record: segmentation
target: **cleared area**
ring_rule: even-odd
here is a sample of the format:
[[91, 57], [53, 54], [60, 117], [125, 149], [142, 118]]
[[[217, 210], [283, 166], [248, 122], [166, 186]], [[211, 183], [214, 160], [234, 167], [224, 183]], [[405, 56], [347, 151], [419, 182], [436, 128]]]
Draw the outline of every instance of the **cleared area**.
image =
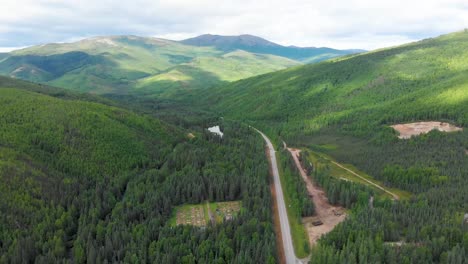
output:
[[395, 129], [395, 130], [399, 132], [399, 139], [408, 139], [414, 136], [425, 134], [433, 130], [438, 130], [442, 132], [454, 132], [463, 130], [463, 128], [447, 123], [443, 122], [433, 121], [427, 122], [417, 122], [413, 123], [401, 124], [392, 125], [391, 127]]
[[201, 227], [207, 225], [207, 219], [205, 215], [204, 206], [203, 204], [198, 204], [196, 205], [186, 205], [176, 208], [176, 225], [189, 225]]
[[173, 217], [171, 220], [171, 225], [189, 225], [201, 227], [205, 227], [209, 224], [216, 224], [221, 223], [225, 221], [229, 221], [236, 217], [236, 216], [241, 209], [241, 201], [233, 201], [231, 202], [222, 202], [206, 203], [186, 205], [179, 206], [175, 208], [175, 212]]
[[288, 148], [301, 175], [306, 185], [308, 193], [313, 201], [315, 208], [316, 216], [303, 218], [303, 224], [305, 225], [309, 238], [310, 245], [314, 246], [321, 236], [331, 231], [340, 223], [345, 220], [346, 216], [345, 209], [340, 206], [335, 206], [329, 203], [328, 199], [323, 189], [313, 182], [307, 174], [305, 169], [302, 166], [299, 159], [300, 150], [296, 149]]

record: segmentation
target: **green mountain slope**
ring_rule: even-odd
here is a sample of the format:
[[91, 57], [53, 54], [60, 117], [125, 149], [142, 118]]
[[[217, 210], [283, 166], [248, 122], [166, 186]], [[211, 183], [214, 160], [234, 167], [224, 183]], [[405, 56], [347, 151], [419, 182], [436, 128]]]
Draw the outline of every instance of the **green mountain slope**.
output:
[[[48, 90], [34, 85], [2, 78], [0, 88], [0, 114], [1, 118], [0, 139], [0, 155], [1, 199], [2, 217], [0, 218], [1, 262], [20, 262], [33, 260], [33, 255], [65, 256], [67, 250], [72, 244], [81, 225], [88, 225], [84, 219], [90, 210], [95, 210], [96, 216], [102, 218], [109, 213], [115, 200], [122, 196], [130, 176], [143, 167], [159, 166], [163, 157], [182, 136], [179, 132], [154, 119], [142, 117], [125, 110], [96, 103], [76, 99], [64, 93], [51, 96], [45, 94]], [[109, 188], [111, 196], [97, 198], [96, 193], [105, 186]], [[45, 92], [41, 94], [32, 90]], [[8, 256], [14, 256], [10, 261]]]
[[242, 51], [234, 51], [218, 56], [206, 56], [198, 57], [187, 63], [170, 68], [167, 71], [138, 80], [135, 90], [140, 94], [145, 94], [150, 93], [161, 96], [161, 94], [167, 95], [182, 91], [193, 90], [197, 87], [202, 88], [206, 88], [241, 79], [282, 69], [293, 66], [298, 65], [296, 61], [289, 60], [284, 58], [271, 55], [255, 54]]
[[323, 48], [307, 47], [307, 48], [291, 46], [286, 47], [266, 40], [262, 38], [250, 35], [229, 36], [225, 36], [205, 34], [194, 38], [183, 40], [180, 42], [188, 45], [201, 46], [211, 46], [224, 51], [229, 51], [242, 50], [255, 53], [275, 55], [307, 63], [317, 62], [336, 57], [354, 53], [362, 52], [364, 50], [340, 50], [322, 47]]
[[[141, 92], [145, 94], [168, 92], [174, 92], [169, 88], [194, 89], [219, 84], [227, 80], [236, 80], [300, 64], [299, 62], [282, 57], [267, 55], [257, 55], [246, 52], [237, 52], [229, 53], [210, 47], [198, 47], [185, 45], [174, 41], [154, 38], [146, 38], [131, 36], [113, 36], [87, 39], [73, 43], [51, 44], [36, 46], [13, 52], [7, 57], [0, 61], [0, 73], [12, 77], [44, 83], [84, 92], [90, 92], [100, 94], [137, 94]], [[167, 73], [178, 71], [181, 67], [185, 69], [190, 66], [190, 79], [183, 74], [171, 74], [169, 79]]]
[[[113, 106], [117, 103], [91, 95], [77, 93], [0, 76], [0, 211], [0, 263], [102, 263], [106, 262], [139, 263], [181, 263], [187, 261], [205, 263], [225, 262], [238, 263], [258, 263], [266, 260], [273, 264], [276, 259], [274, 234], [271, 219], [268, 179], [268, 165], [264, 156], [262, 139], [247, 127], [234, 123], [221, 123], [225, 135], [222, 140], [205, 130], [206, 120], [199, 122], [191, 131], [195, 136], [189, 139], [183, 130], [148, 116]], [[170, 222], [175, 206], [190, 203], [203, 203], [207, 201], [241, 201], [242, 210], [233, 220], [203, 229], [188, 225], [173, 226]], [[214, 239], [220, 243], [211, 243]]]
[[294, 134], [307, 134], [337, 124], [344, 130], [357, 135], [373, 133], [385, 124], [423, 119], [449, 119], [462, 126], [466, 126], [468, 122], [467, 104], [468, 100], [468, 64], [467, 33], [456, 33], [437, 38], [397, 47], [300, 67], [293, 68], [252, 78], [208, 91], [220, 112], [231, 117], [275, 123], [279, 123], [284, 126], [285, 133], [292, 130]]
[[[278, 146], [283, 139], [291, 146], [315, 153], [315, 157], [324, 157], [328, 155], [356, 171], [361, 171], [391, 188], [400, 188], [413, 194], [409, 200], [392, 201], [378, 198], [369, 203], [366, 191], [358, 191], [340, 178], [333, 179], [333, 168], [329, 166], [316, 166], [316, 160], [307, 155], [303, 157], [304, 165], [310, 166], [314, 179], [318, 181], [331, 197], [339, 197], [344, 201], [343, 206], [350, 201], [360, 204], [352, 208], [348, 219], [323, 238], [312, 251], [311, 263], [463, 263], [468, 251], [467, 223], [462, 220], [468, 209], [467, 191], [468, 177], [468, 32], [459, 32], [398, 47], [381, 50], [306, 66], [300, 66], [243, 80], [199, 94], [197, 98], [206, 98], [202, 103], [211, 107], [227, 120], [231, 119], [242, 120], [263, 130], [276, 139]], [[406, 140], [400, 139], [390, 125], [415, 121], [444, 121], [462, 127], [463, 131], [448, 133], [436, 131]]]

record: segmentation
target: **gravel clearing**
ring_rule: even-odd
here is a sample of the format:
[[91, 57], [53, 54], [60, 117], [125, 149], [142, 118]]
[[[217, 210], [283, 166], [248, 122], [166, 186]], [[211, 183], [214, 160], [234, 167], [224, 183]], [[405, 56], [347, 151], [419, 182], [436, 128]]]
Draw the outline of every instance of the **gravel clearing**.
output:
[[399, 139], [408, 139], [414, 136], [425, 134], [435, 129], [444, 132], [454, 132], [463, 130], [463, 128], [455, 126], [451, 124], [442, 122], [434, 121], [427, 122], [419, 122], [403, 124], [398, 124], [390, 126], [399, 132]]

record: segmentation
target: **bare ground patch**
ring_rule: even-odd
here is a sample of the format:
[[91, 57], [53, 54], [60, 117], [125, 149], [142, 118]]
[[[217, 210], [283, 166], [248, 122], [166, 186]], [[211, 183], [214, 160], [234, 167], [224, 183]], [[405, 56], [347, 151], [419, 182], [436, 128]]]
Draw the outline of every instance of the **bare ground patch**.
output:
[[195, 205], [191, 206], [184, 206], [180, 208], [177, 209], [176, 218], [176, 224], [179, 225], [188, 225], [199, 226], [199, 227], [208, 225], [207, 224], [207, 223], [204, 210], [203, 205]]
[[224, 221], [228, 221], [233, 219], [241, 209], [241, 202], [239, 201], [234, 201], [230, 202], [225, 202], [211, 203], [209, 206], [209, 212], [214, 215], [217, 223], [220, 223]]
[[175, 225], [189, 225], [201, 227], [204, 227], [208, 225], [208, 223], [214, 224], [221, 223], [224, 221], [229, 221], [233, 219], [237, 215], [241, 208], [241, 201], [234, 201], [230, 202], [226, 202], [206, 203], [191, 205], [186, 205], [180, 206], [176, 208], [175, 219]]
[[433, 121], [427, 122], [417, 122], [413, 123], [401, 124], [392, 125], [391, 127], [398, 131], [400, 139], [408, 139], [414, 136], [427, 133], [435, 129], [444, 132], [451, 132], [460, 131], [464, 129], [448, 123], [443, 122]]
[[346, 216], [345, 210], [343, 207], [330, 204], [323, 189], [316, 185], [309, 177], [299, 161], [299, 156], [300, 150], [288, 148], [288, 149], [293, 157], [296, 165], [306, 185], [309, 195], [313, 201], [315, 208], [315, 216], [303, 218], [303, 224], [305, 225], [309, 238], [310, 245], [313, 246], [317, 243], [318, 239], [323, 235], [333, 230], [335, 226], [345, 220]]

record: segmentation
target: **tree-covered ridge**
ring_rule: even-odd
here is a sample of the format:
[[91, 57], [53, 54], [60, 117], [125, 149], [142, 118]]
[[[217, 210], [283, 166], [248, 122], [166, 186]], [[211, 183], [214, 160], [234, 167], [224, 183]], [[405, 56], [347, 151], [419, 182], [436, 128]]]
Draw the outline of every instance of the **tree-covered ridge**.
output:
[[302, 66], [247, 79], [219, 88], [209, 90], [205, 95], [215, 102], [215, 109], [225, 116], [261, 122], [267, 127], [273, 126], [284, 136], [307, 134], [337, 124], [342, 131], [359, 136], [381, 136], [390, 132], [381, 125], [416, 120], [450, 120], [461, 126], [465, 126], [468, 122], [467, 100], [468, 80], [466, 73], [468, 69], [468, 32], [459, 32], [398, 47], [380, 50], [312, 65]]
[[[1, 119], [0, 134], [2, 206], [1, 254], [3, 262], [21, 262], [35, 259], [40, 261], [39, 255], [63, 257], [69, 254], [73, 238], [79, 228], [79, 219], [84, 211], [93, 207], [95, 217], [104, 217], [112, 207], [112, 202], [103, 202], [96, 200], [95, 189], [99, 186], [108, 186], [111, 200], [119, 199], [123, 193], [131, 172], [143, 167], [163, 162], [161, 157], [170, 150], [171, 142], [176, 143], [178, 132], [154, 119], [138, 116], [125, 110], [85, 101], [59, 99], [33, 92], [11, 88], [0, 88]], [[28, 84], [20, 83], [23, 88], [28, 88]]]
[[[161, 263], [205, 263], [220, 262], [241, 263], [276, 262], [275, 241], [271, 219], [268, 169], [261, 138], [247, 127], [232, 123], [223, 124], [225, 135], [222, 140], [206, 131], [197, 129], [195, 138], [189, 140], [180, 130], [148, 116], [139, 115], [124, 109], [74, 98], [74, 94], [51, 92], [55, 97], [47, 95], [47, 89], [20, 82], [23, 89], [0, 88], [0, 210], [0, 263], [52, 263], [66, 261], [77, 263], [94, 263], [113, 262], [136, 263], [146, 262]], [[235, 219], [216, 226], [203, 229], [186, 226], [171, 227], [168, 221], [175, 206], [187, 203], [199, 203], [207, 200], [212, 201], [242, 200], [243, 209]]]
[[[150, 162], [150, 152], [149, 145], [170, 145], [177, 137], [169, 134], [173, 132], [156, 120], [136, 115], [124, 110], [93, 103], [57, 99], [15, 89], [4, 88], [0, 90], [1, 95], [0, 100], [2, 107], [0, 114], [2, 123], [0, 137], [2, 144], [22, 151], [31, 155], [38, 155], [50, 166], [66, 168], [71, 175], [94, 176], [100, 174], [114, 175], [120, 171], [143, 166]], [[164, 155], [164, 153], [155, 154], [156, 156]]]
[[231, 51], [240, 50], [263, 54], [270, 54], [308, 63], [317, 62], [331, 58], [354, 53], [362, 52], [364, 50], [340, 50], [323, 47], [319, 48], [313, 47], [307, 47], [285, 46], [280, 45], [259, 37], [250, 35], [228, 36], [206, 34], [180, 41], [182, 43], [195, 46], [212, 46], [224, 51]]
[[0, 76], [0, 87], [5, 88], [11, 88], [28, 91], [44, 95], [48, 95], [52, 97], [69, 100], [82, 100], [82, 101], [99, 103], [107, 105], [114, 106], [119, 105], [115, 102], [95, 95], [83, 93], [76, 92], [55, 87], [41, 84], [34, 83], [34, 82], [16, 79], [4, 76]]

